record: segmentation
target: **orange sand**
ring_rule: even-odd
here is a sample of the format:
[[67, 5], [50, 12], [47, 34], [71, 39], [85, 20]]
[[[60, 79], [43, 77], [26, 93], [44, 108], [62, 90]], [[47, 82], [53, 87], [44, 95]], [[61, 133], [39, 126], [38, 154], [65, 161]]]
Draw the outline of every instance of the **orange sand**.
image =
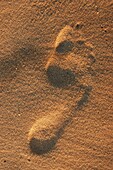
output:
[[[113, 168], [113, 2], [109, 0], [91, 1], [83, 0], [79, 1], [71, 0], [50, 0], [46, 1], [40, 0], [21, 1], [1, 0], [0, 3], [0, 84], [1, 88], [0, 99], [0, 152], [0, 169], [3, 170], [56, 170], [112, 170]], [[92, 86], [92, 90], [85, 106], [76, 111], [75, 115], [70, 123], [65, 128], [61, 136], [52, 150], [43, 155], [33, 154], [30, 149], [28, 137], [29, 132], [35, 122], [45, 117], [50, 113], [55, 113], [56, 109], [58, 111], [66, 105], [71, 113], [73, 104], [74, 106], [82, 98], [83, 92], [76, 84], [67, 88], [57, 88], [50, 84], [47, 77], [45, 67], [49, 58], [50, 58], [53, 53], [55, 41], [58, 34], [66, 25], [72, 26], [76, 34], [74, 38], [75, 43], [79, 37], [78, 32], [82, 33], [82, 39], [88, 44], [92, 45], [92, 50], [96, 60], [89, 71], [91, 75], [87, 74], [81, 80], [79, 76], [80, 84], [89, 84]], [[85, 51], [81, 49], [81, 51], [77, 51], [78, 54], [88, 54], [89, 49]]]

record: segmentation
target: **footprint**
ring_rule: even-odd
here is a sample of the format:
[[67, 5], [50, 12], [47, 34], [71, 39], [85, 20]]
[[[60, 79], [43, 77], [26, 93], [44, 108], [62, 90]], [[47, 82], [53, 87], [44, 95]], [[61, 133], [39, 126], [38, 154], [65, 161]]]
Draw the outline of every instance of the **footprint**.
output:
[[[47, 63], [46, 68], [48, 79], [50, 84], [54, 86], [55, 87], [67, 87], [68, 85], [72, 85], [75, 81], [76, 80], [76, 76], [74, 75], [72, 70], [68, 67], [67, 68], [63, 66], [65, 66], [68, 65], [68, 61], [66, 65], [66, 62], [65, 62], [68, 55], [73, 51], [74, 45], [74, 32], [72, 28], [73, 27], [67, 26], [63, 28], [58, 35], [55, 42], [55, 47], [53, 52], [52, 57], [50, 57]], [[61, 65], [62, 63], [63, 65], [62, 67]]]
[[73, 34], [72, 36], [73, 32], [73, 31], [72, 27], [68, 26], [67, 26], [63, 28], [58, 35], [56, 39], [55, 46], [55, 50], [57, 53], [58, 54], [66, 54], [71, 51], [72, 51], [72, 49], [74, 46], [73, 39]]
[[[57, 141], [61, 136], [63, 130], [72, 119], [76, 112], [77, 111], [81, 109], [88, 101], [92, 87], [90, 86], [90, 82], [87, 78], [82, 80], [85, 80], [81, 82], [82, 76], [85, 77], [88, 73], [89, 76], [88, 69], [95, 62], [95, 58], [94, 55], [92, 51], [93, 47], [87, 42], [83, 39], [81, 33], [75, 32], [74, 31], [71, 26], [67, 26], [61, 30], [56, 39], [55, 46], [54, 50], [49, 59], [46, 66], [46, 72], [48, 80], [49, 83], [56, 88], [62, 88], [62, 91], [63, 90], [68, 87], [73, 86], [79, 86], [84, 92], [81, 98], [76, 105], [76, 107], [72, 108], [71, 107], [72, 111], [70, 114], [70, 111], [68, 107], [64, 106], [65, 107], [60, 109], [60, 105], [59, 107], [59, 111], [54, 110], [54, 113], [49, 113], [36, 121], [30, 130], [28, 137], [29, 141], [30, 147], [33, 153], [42, 154], [49, 152], [55, 145]], [[67, 89], [70, 90], [70, 88]]]
[[44, 116], [36, 121], [33, 126], [30, 130], [28, 137], [28, 139], [30, 142], [30, 147], [33, 153], [42, 154], [43, 154], [50, 151], [54, 146], [59, 138], [63, 129], [63, 127], [67, 119], [66, 119], [64, 115], [66, 114], [65, 109], [58, 111], [53, 112], [55, 113], [50, 113], [45, 116]]
[[48, 79], [52, 86], [53, 85], [55, 87], [60, 87], [58, 88], [63, 87], [61, 88], [68, 86], [69, 84], [73, 85], [71, 84], [75, 82], [75, 76], [71, 70], [67, 69], [63, 69], [57, 66], [50, 66], [47, 70]]

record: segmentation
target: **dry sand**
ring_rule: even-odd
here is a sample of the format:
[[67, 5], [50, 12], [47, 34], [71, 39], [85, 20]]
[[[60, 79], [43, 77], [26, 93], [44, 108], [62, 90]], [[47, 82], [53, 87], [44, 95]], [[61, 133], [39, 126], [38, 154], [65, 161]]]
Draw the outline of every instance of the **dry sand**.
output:
[[[72, 0], [51, 0], [46, 1], [42, 0], [21, 0], [15, 1], [7, 0], [0, 0], [0, 87], [0, 140], [0, 169], [3, 170], [82, 170], [113, 170], [113, 0], [92, 0], [91, 1], [85, 0], [78, 1]], [[58, 36], [60, 32], [66, 26], [72, 28], [72, 34], [68, 35], [63, 35], [61, 39]], [[32, 138], [38, 139], [38, 145], [37, 141], [30, 143]], [[67, 42], [62, 45], [62, 39], [69, 42], [67, 47]], [[77, 75], [74, 77], [78, 81], [74, 81], [73, 75]], [[40, 152], [35, 153], [37, 147]], [[54, 75], [59, 79], [53, 79]], [[60, 86], [56, 83], [60, 80]], [[66, 75], [68, 79], [63, 79]], [[86, 89], [86, 86], [91, 88]], [[67, 71], [65, 75], [65, 69]], [[59, 128], [61, 131], [59, 134]]]

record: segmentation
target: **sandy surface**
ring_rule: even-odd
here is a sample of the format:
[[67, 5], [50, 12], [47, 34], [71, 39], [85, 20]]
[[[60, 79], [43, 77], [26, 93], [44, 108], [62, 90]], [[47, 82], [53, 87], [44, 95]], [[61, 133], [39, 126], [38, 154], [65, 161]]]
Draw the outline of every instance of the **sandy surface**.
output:
[[[111, 0], [90, 0], [92, 1], [84, 0], [79, 1], [71, 0], [50, 0], [45, 1], [43, 0], [22, 0], [15, 1], [7, 0], [1, 0], [0, 3], [0, 87], [0, 169], [3, 170], [86, 170], [113, 170], [113, 1]], [[67, 114], [72, 112], [72, 107], [77, 105], [77, 101], [81, 99], [84, 93], [79, 87], [75, 84], [66, 88], [58, 88], [49, 83], [45, 68], [48, 60], [54, 52], [54, 46], [58, 33], [67, 25], [72, 26], [75, 34], [79, 37], [78, 32], [80, 32], [85, 43], [92, 45], [91, 49], [95, 57], [96, 62], [92, 66], [89, 72], [84, 75], [81, 79], [79, 77], [80, 84], [86, 84], [93, 88], [88, 97], [88, 101], [85, 106], [75, 112], [71, 122], [64, 128], [64, 132], [59, 138], [54, 147], [47, 153], [39, 155], [32, 152], [29, 145], [28, 134], [33, 125], [36, 121], [53, 113], [53, 120], [57, 109], [58, 113], [62, 112], [63, 107], [68, 106], [68, 113], [65, 114], [64, 118]], [[89, 51], [85, 51], [82, 47], [80, 52], [79, 49], [77, 53], [89, 55]], [[76, 36], [73, 38], [76, 44]], [[71, 69], [71, 63], [67, 66]], [[53, 122], [57, 122], [56, 118]]]

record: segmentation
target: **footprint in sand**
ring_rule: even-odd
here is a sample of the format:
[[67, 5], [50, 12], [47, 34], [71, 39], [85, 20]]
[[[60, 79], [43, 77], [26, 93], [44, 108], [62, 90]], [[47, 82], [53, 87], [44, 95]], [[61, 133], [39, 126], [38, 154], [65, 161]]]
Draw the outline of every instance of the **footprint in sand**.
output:
[[[88, 100], [91, 89], [92, 89], [89, 82], [90, 82], [88, 78], [84, 79], [85, 75], [88, 74], [89, 76], [89, 69], [94, 62], [95, 62], [95, 58], [93, 53], [93, 49], [92, 45], [84, 40], [82, 36], [82, 34], [77, 28], [75, 32], [71, 26], [65, 26], [60, 32], [57, 37], [56, 39], [55, 46], [54, 50], [46, 65], [46, 72], [48, 80], [49, 83], [56, 88], [62, 88], [62, 90], [67, 87], [73, 86], [80, 86], [83, 90], [84, 88], [84, 93], [73, 112], [69, 113], [69, 109], [62, 108], [60, 112], [58, 111], [54, 111], [54, 113], [49, 113], [48, 115], [44, 116], [36, 121], [30, 130], [28, 137], [30, 147], [33, 153], [42, 154], [46, 153], [52, 149], [61, 135], [63, 130], [67, 124], [71, 121], [76, 111], [80, 109]], [[68, 116], [64, 117], [65, 113]], [[80, 80], [83, 79], [82, 81]]]

